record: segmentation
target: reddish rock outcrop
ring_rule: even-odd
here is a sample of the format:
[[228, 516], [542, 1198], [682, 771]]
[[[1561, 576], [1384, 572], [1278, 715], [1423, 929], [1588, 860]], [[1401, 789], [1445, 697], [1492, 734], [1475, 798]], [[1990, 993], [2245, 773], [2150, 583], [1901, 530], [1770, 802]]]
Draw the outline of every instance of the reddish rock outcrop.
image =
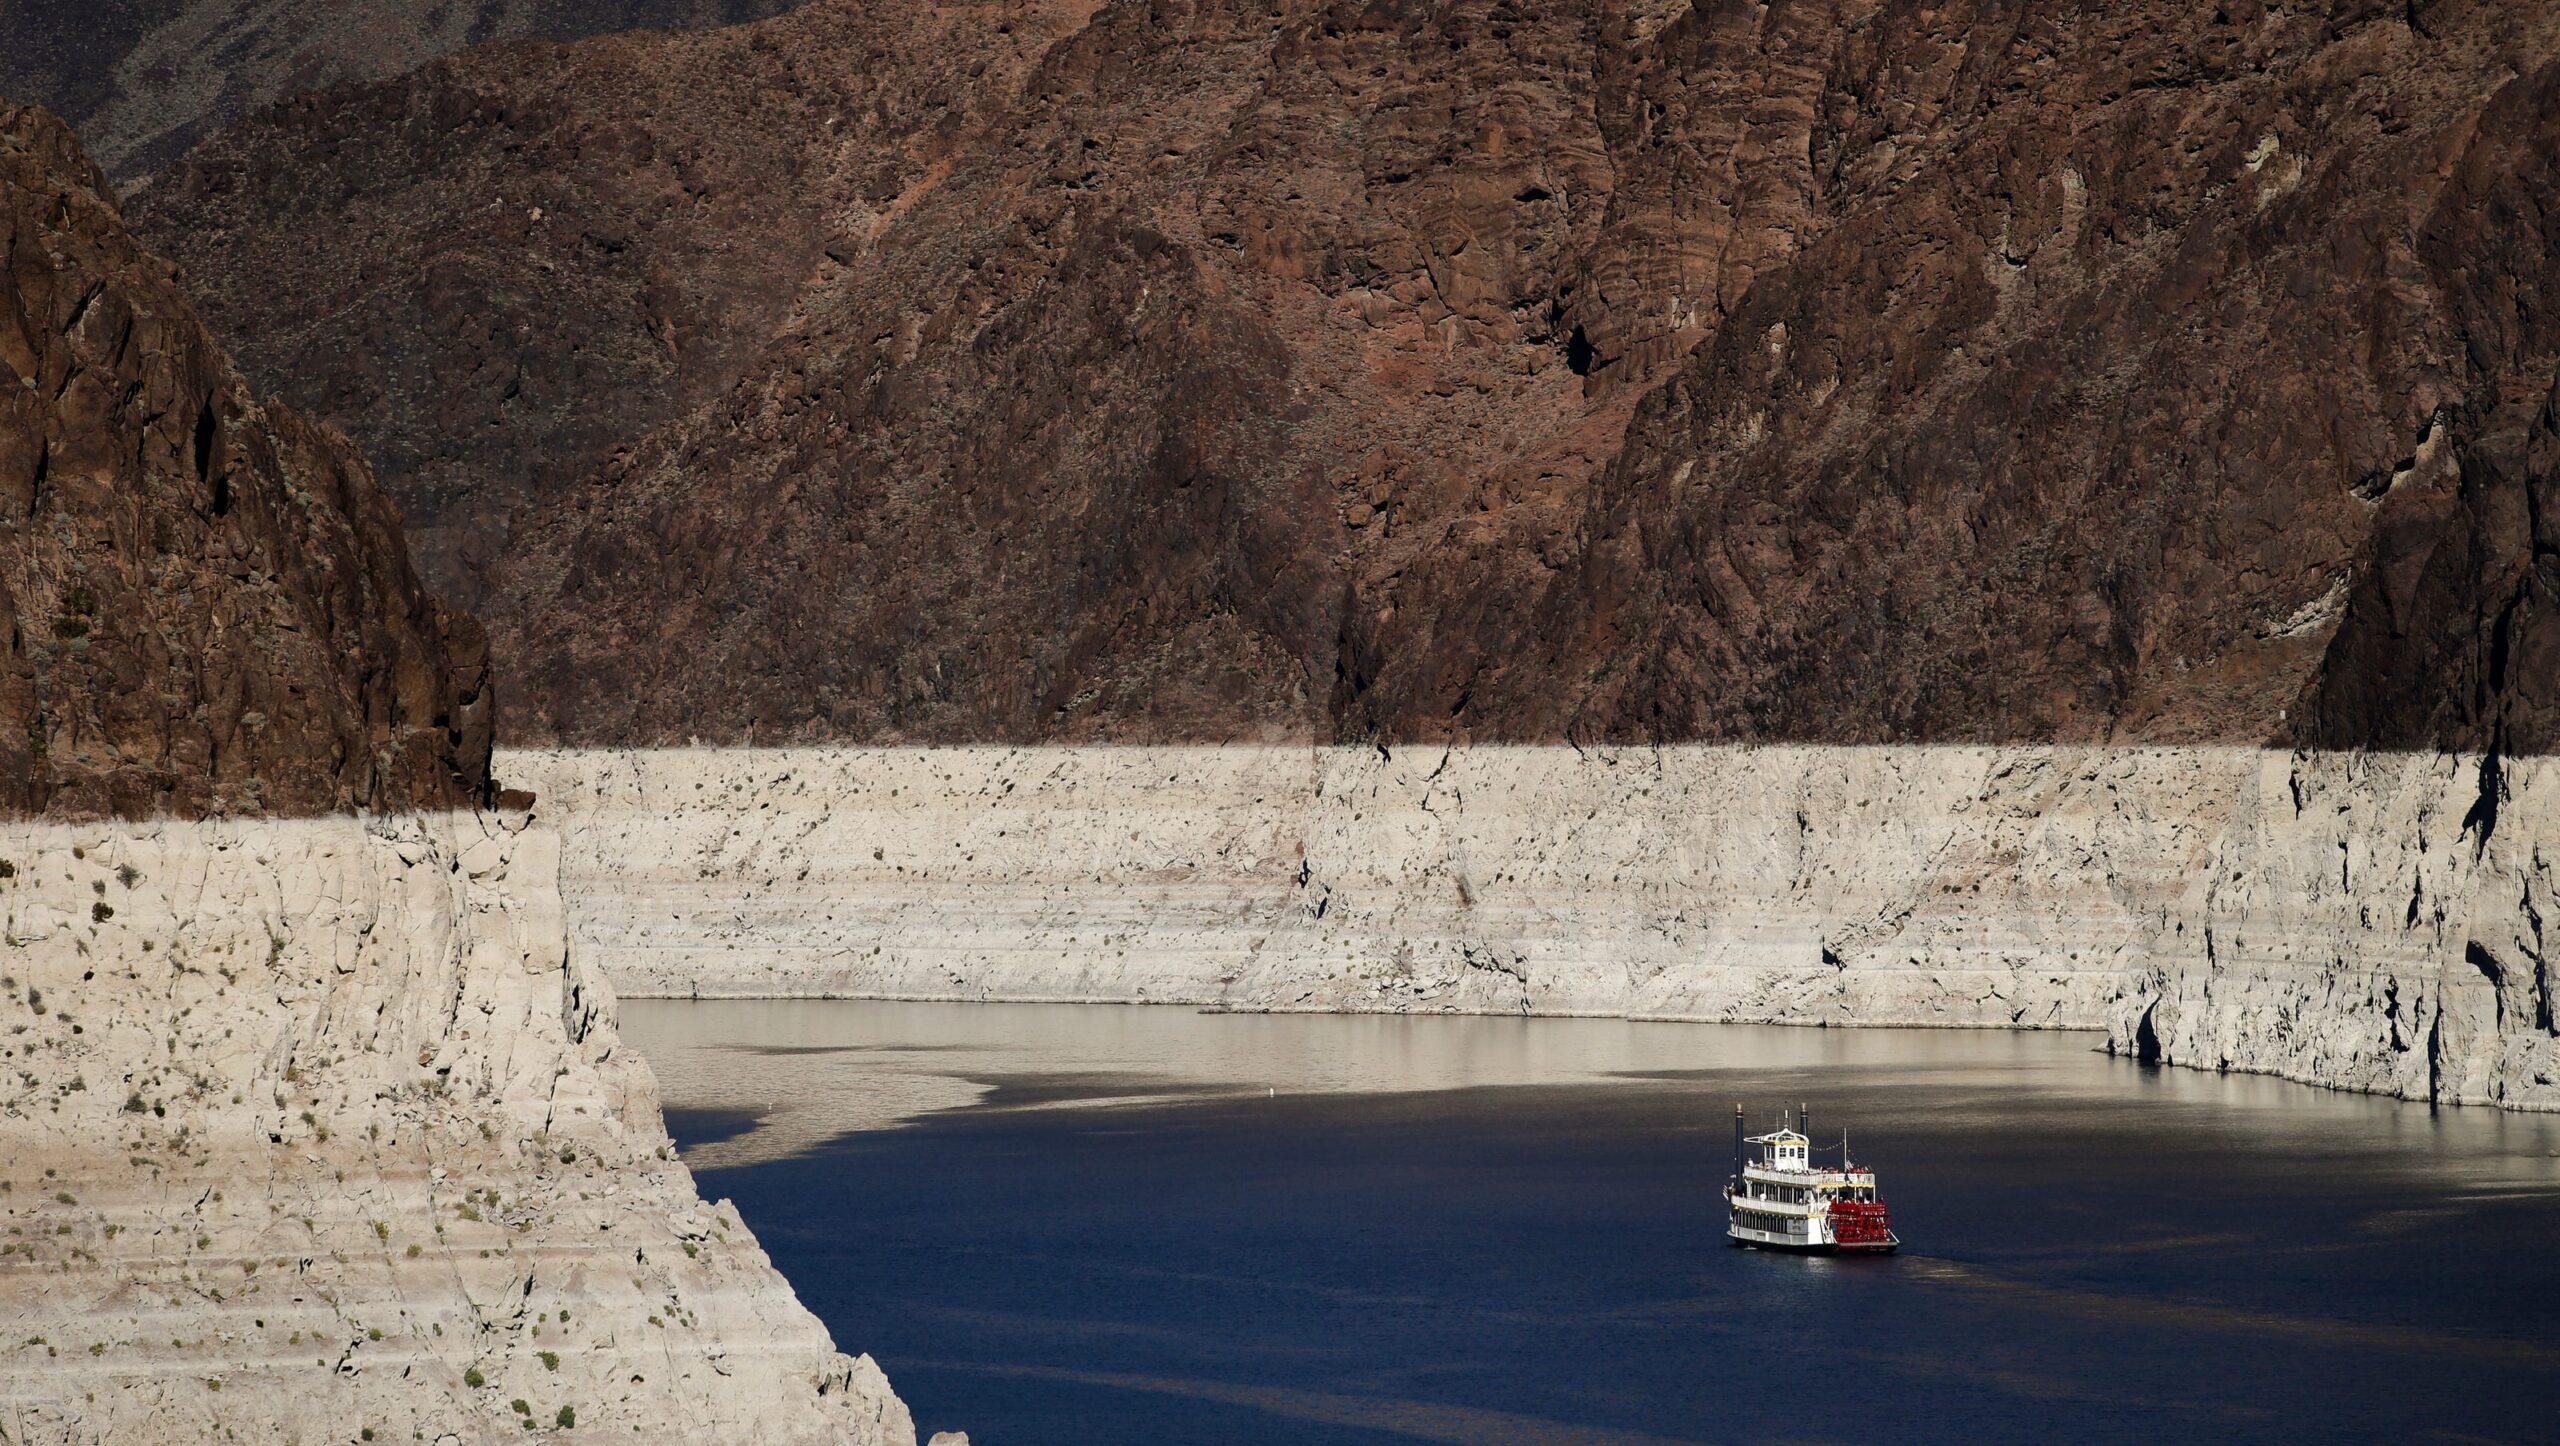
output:
[[1535, 642], [1487, 691], [1516, 731], [1691, 738], [2296, 740], [2333, 745], [2551, 747], [2552, 589], [2548, 405], [2559, 357], [2546, 319], [2559, 231], [2547, 213], [2560, 31], [2542, 8], [2447, 4], [2289, 12], [2257, 7], [1937, 7], [1929, 24], [1886, 6], [1841, 57], [1816, 145], [1832, 224], [1754, 284], [1717, 333], [1645, 406], [1584, 516], [1581, 553], [1524, 637]]
[[[2497, 3], [1910, 4], [1908, 0], [1008, 4], [896, 11], [822, 0], [741, 31], [466, 54], [395, 82], [272, 110], [218, 137], [150, 193], [144, 221], [204, 284], [252, 367], [374, 444], [422, 518], [430, 574], [486, 598], [524, 739], [1542, 738], [2078, 739], [2549, 746], [2550, 565], [2551, 74], [2560, 13]], [[308, 279], [321, 301], [304, 324], [261, 332], [279, 276]]]
[[0, 106], [0, 816], [291, 814], [468, 804], [487, 792], [492, 709], [485, 638], [470, 618], [448, 612], [418, 584], [407, 563], [397, 512], [343, 436], [255, 397], [190, 310], [168, 267], [128, 236], [106, 183], [64, 125], [44, 111]]

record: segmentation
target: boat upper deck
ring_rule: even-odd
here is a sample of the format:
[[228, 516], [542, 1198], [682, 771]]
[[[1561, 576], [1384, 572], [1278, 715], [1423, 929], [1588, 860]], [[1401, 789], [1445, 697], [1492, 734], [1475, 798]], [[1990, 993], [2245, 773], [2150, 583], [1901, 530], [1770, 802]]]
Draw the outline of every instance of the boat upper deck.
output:
[[1745, 1166], [1744, 1178], [1798, 1186], [1874, 1187], [1876, 1181], [1875, 1171], [1862, 1168], [1841, 1170], [1814, 1168], [1776, 1168], [1754, 1163]]
[[1876, 1183], [1875, 1171], [1855, 1166], [1846, 1156], [1845, 1137], [1841, 1147], [1842, 1165], [1835, 1169], [1813, 1160], [1809, 1137], [1792, 1129], [1781, 1129], [1773, 1133], [1746, 1138], [1744, 1143], [1755, 1148], [1753, 1157], [1745, 1160], [1741, 1177], [1747, 1182], [1757, 1182], [1799, 1190], [1872, 1190]]

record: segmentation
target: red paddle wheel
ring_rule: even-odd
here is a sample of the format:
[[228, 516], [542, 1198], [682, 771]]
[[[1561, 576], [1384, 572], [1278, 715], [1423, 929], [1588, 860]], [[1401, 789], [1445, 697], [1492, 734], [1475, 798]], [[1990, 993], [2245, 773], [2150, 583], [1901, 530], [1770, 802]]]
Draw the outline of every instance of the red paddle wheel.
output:
[[1896, 1243], [1891, 1230], [1888, 1206], [1882, 1201], [1834, 1201], [1829, 1208], [1834, 1241], [1840, 1249], [1888, 1249]]

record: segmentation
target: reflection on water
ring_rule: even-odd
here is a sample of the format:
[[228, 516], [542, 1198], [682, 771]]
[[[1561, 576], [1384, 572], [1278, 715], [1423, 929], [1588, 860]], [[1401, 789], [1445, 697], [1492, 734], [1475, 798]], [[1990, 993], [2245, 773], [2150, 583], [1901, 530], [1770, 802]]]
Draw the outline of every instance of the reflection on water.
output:
[[[708, 1193], [728, 1195], [841, 1343], [879, 1355], [928, 1428], [966, 1427], [978, 1441], [1669, 1442], [1765, 1438], [2022, 1439], [2056, 1434], [2500, 1438], [2546, 1434], [2548, 1387], [2560, 1371], [2560, 1119], [2417, 1106], [2252, 1078], [2144, 1068], [2097, 1054], [2088, 1035], [1854, 1031], [1516, 1019], [1202, 1015], [1166, 1008], [786, 1002], [636, 1003], [625, 1028], [656, 1065], [675, 1128]], [[1890, 1261], [1807, 1260], [1723, 1249], [1718, 1187], [1734, 1100], [1765, 1110], [1808, 1099], [1824, 1134], [1845, 1123], [1882, 1176], [1910, 1251]]]

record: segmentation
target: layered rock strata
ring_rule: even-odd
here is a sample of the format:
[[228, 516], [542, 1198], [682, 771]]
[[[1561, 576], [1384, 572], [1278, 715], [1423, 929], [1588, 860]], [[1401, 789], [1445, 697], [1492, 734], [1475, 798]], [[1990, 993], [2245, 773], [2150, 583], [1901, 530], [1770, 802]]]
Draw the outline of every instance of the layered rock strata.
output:
[[564, 835], [563, 885], [578, 946], [628, 994], [1153, 1001], [1227, 1008], [1548, 1013], [1803, 1023], [2105, 1028], [2114, 1048], [2174, 1063], [2249, 1070], [2409, 1097], [2560, 1109], [2545, 917], [2560, 916], [2549, 860], [2560, 770], [2454, 755], [2297, 755], [2248, 749], [1941, 748], [1377, 749], [1134, 748], [592, 751], [505, 755]]
[[727, 1204], [705, 1205], [668, 1145], [648, 1068], [616, 1039], [611, 991], [564, 945], [553, 836], [488, 814], [397, 819], [0, 825], [0, 919], [7, 931], [0, 1042], [0, 1440], [22, 1443], [206, 1440], [495, 1442], [527, 1438], [913, 1443], [909, 1418], [868, 1357], [840, 1356]]

